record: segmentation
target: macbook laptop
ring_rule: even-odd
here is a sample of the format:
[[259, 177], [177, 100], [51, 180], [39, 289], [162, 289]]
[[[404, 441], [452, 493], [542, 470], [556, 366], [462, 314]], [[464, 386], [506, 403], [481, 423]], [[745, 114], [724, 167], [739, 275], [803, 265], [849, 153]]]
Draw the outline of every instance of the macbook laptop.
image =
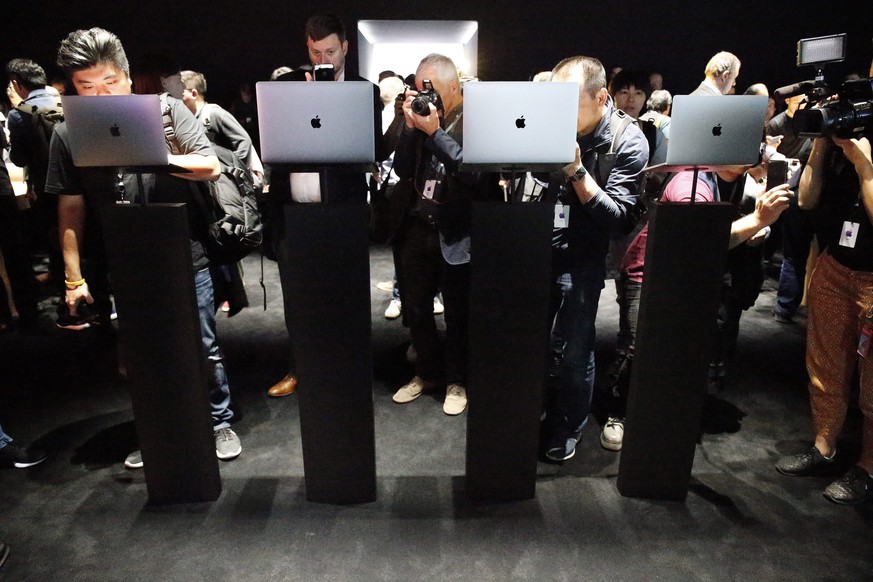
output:
[[375, 96], [373, 84], [365, 81], [323, 82], [257, 82], [256, 88], [262, 161], [273, 164], [291, 165], [296, 167], [371, 164], [375, 161]]
[[560, 169], [575, 159], [576, 135], [579, 88], [578, 83], [512, 82], [472, 82], [464, 84], [463, 147], [463, 166], [488, 170], [551, 171]]
[[768, 100], [766, 96], [696, 96], [681, 95], [674, 97], [671, 115], [670, 135], [665, 163], [646, 168], [651, 171], [677, 172], [689, 169], [712, 170], [720, 166], [753, 165], [758, 163], [761, 143], [764, 135], [764, 121]]
[[168, 164], [168, 150], [158, 95], [114, 95], [110, 96], [61, 96], [74, 166], [83, 167], [114, 167], [127, 172], [188, 172], [184, 169]]

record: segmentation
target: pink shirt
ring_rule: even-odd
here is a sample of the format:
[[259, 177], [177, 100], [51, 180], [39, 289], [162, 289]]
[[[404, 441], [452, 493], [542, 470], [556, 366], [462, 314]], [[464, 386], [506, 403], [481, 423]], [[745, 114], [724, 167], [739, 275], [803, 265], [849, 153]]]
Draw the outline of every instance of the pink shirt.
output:
[[[624, 255], [621, 267], [622, 272], [629, 280], [641, 283], [643, 279], [643, 271], [645, 258], [648, 227], [648, 223], [638, 234], [632, 242]], [[661, 202], [690, 203], [693, 175], [693, 171], [686, 171], [678, 174], [668, 183], [660, 199]], [[697, 188], [695, 195], [695, 202], [713, 202], [713, 194], [709, 185], [698, 177]]]

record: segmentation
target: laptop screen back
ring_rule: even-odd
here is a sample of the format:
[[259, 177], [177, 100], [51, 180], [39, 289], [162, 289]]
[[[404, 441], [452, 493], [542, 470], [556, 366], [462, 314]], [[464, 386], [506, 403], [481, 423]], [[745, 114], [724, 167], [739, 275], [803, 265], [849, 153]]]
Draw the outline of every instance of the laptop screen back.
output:
[[80, 167], [113, 167], [168, 166], [168, 151], [160, 107], [159, 95], [120, 95], [102, 96], [61, 96], [62, 103], [68, 132], [73, 163]]
[[760, 147], [764, 133], [764, 121], [768, 99], [763, 96], [693, 96], [682, 95], [674, 97], [671, 116], [670, 135], [665, 166], [697, 167], [705, 170], [714, 166], [741, 165], [753, 165], [759, 162]]
[[260, 82], [256, 84], [261, 153], [264, 162], [276, 164], [348, 164], [371, 163], [375, 161], [375, 147], [374, 84], [362, 81], [326, 82], [276, 82]]
[[579, 87], [578, 83], [512, 82], [472, 82], [464, 85], [463, 148], [463, 162], [465, 166], [475, 166], [492, 169], [543, 170], [558, 169], [573, 161], [575, 156]]

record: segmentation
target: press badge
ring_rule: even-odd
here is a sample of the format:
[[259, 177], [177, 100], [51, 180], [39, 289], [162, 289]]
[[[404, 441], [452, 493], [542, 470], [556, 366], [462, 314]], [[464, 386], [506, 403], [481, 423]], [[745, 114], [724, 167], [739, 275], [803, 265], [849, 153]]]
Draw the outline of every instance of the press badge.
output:
[[568, 216], [569, 214], [569, 206], [561, 204], [556, 204], [554, 208], [555, 208], [554, 217], [554, 228], [567, 228], [569, 224]]
[[857, 353], [862, 357], [866, 358], [869, 353], [871, 340], [873, 336], [873, 328], [871, 328], [869, 324], [862, 325], [862, 327], [858, 345]]
[[432, 200], [434, 196], [437, 187], [439, 183], [436, 179], [429, 179], [425, 181], [425, 182], [422, 194], [426, 199]]
[[842, 246], [849, 248], [855, 248], [856, 240], [859, 228], [859, 223], [854, 222], [844, 221], [839, 243]]

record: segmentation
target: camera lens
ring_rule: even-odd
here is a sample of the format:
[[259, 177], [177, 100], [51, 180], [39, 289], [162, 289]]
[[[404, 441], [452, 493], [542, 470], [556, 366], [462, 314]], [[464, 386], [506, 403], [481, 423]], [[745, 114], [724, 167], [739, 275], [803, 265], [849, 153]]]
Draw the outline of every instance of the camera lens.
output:
[[422, 96], [418, 96], [412, 101], [411, 106], [412, 111], [417, 115], [422, 116], [426, 116], [430, 114], [430, 110], [429, 106], [430, 100]]

